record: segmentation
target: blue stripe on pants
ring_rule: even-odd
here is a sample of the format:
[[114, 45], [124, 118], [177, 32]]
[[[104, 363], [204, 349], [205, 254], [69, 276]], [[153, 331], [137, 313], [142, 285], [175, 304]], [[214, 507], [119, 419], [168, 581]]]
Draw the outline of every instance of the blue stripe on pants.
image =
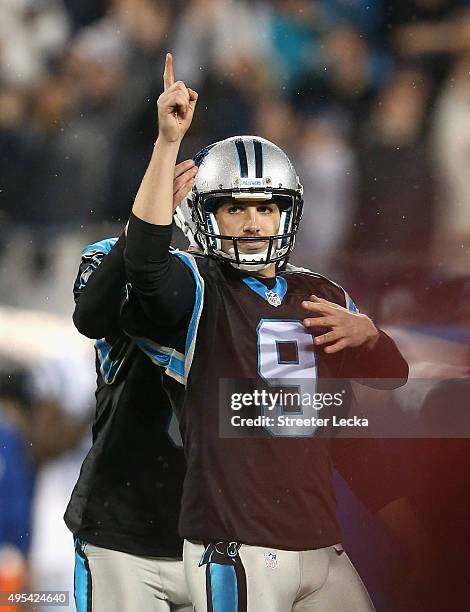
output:
[[238, 612], [238, 600], [237, 579], [234, 566], [211, 563], [209, 564], [210, 574], [211, 588], [212, 608], [213, 612]]
[[75, 556], [74, 590], [74, 594], [77, 612], [91, 612], [91, 576], [86, 556], [80, 551], [76, 551]]

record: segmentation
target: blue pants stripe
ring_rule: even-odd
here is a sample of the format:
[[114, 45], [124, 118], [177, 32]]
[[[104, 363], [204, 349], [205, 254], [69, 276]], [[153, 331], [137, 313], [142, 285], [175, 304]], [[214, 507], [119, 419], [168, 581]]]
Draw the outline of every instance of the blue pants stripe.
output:
[[210, 596], [212, 603], [212, 608], [213, 612], [238, 612], [238, 591], [237, 578], [234, 566], [230, 565], [223, 565], [212, 563], [209, 564], [211, 590]]
[[87, 559], [84, 553], [77, 546], [75, 554], [74, 590], [74, 595], [77, 612], [91, 612], [91, 592], [92, 586], [91, 575]]

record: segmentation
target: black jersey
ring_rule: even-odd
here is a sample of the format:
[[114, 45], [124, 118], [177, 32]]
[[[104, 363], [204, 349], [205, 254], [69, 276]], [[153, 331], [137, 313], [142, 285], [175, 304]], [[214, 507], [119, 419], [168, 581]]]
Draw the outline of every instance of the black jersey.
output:
[[[300, 303], [313, 293], [343, 306], [355, 308], [341, 287], [318, 275], [296, 272], [284, 272], [267, 286], [259, 279], [208, 258], [179, 253], [173, 255], [191, 271], [195, 294], [185, 324], [178, 329], [168, 328], [163, 318], [150, 328], [133, 313], [132, 301], [129, 307], [127, 325], [140, 347], [158, 364], [165, 368], [166, 376], [164, 383], [182, 425], [187, 466], [179, 531], [186, 539], [208, 541], [233, 541], [282, 549], [299, 550], [321, 548], [338, 542], [341, 538], [335, 514], [335, 498], [332, 482], [331, 439], [308, 436], [285, 437], [276, 435], [277, 431], [256, 431], [256, 435], [233, 438], [221, 434], [220, 422], [231, 409], [227, 388], [234, 389], [239, 382], [294, 378], [297, 385], [300, 378], [313, 391], [316, 380], [343, 377], [407, 377], [407, 367], [393, 342], [383, 334], [373, 350], [351, 349], [332, 355], [314, 349], [311, 335], [301, 323], [305, 315]], [[180, 274], [182, 282], [188, 283], [188, 277]]]
[[[64, 517], [67, 525], [75, 535], [92, 544], [137, 555], [175, 557], [182, 556], [182, 543], [177, 532], [177, 527], [185, 465], [178, 428], [155, 368], [150, 361], [119, 328], [119, 303], [123, 293], [125, 282], [122, 248], [113, 238], [84, 248], [74, 291], [77, 306], [81, 307], [79, 328], [96, 330], [96, 320], [104, 320], [110, 335], [95, 342], [97, 375], [96, 412], [93, 428], [93, 445], [84, 461]], [[114, 299], [113, 309], [118, 311], [105, 317], [102, 312], [92, 312], [101, 304], [103, 311], [109, 306], [104, 295], [97, 297], [98, 290], [106, 282], [109, 286], [109, 299]], [[96, 281], [92, 298], [92, 308], [87, 310], [83, 292], [87, 281]], [[97, 277], [104, 271], [103, 279]]]

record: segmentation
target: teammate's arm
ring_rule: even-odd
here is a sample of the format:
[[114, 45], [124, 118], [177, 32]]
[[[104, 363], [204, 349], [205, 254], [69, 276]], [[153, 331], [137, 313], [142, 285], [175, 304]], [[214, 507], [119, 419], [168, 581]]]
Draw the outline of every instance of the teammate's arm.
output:
[[73, 315], [73, 322], [80, 333], [90, 338], [101, 338], [113, 336], [119, 329], [119, 312], [123, 289], [126, 281], [123, 254], [125, 239], [123, 234], [109, 252], [93, 248], [82, 255], [78, 274], [74, 286], [75, 309]]
[[[126, 240], [124, 232], [109, 252], [97, 249], [85, 253], [82, 257], [77, 278], [74, 285], [75, 309], [73, 315], [73, 321], [78, 331], [89, 338], [108, 338], [121, 331], [120, 310], [126, 276], [124, 261], [124, 251]], [[173, 191], [173, 211], [188, 194], [192, 187], [197, 168], [193, 160], [185, 160], [176, 166], [174, 170]]]
[[164, 76], [164, 91], [158, 100], [159, 133], [150, 162], [136, 197], [128, 227], [125, 260], [127, 276], [146, 315], [154, 322], [172, 327], [178, 327], [187, 321], [195, 303], [195, 282], [191, 272], [182, 261], [168, 252], [171, 240], [172, 204], [172, 174], [181, 142], [191, 123], [197, 100], [197, 93], [187, 87], [180, 81], [174, 82], [172, 55], [167, 54]]

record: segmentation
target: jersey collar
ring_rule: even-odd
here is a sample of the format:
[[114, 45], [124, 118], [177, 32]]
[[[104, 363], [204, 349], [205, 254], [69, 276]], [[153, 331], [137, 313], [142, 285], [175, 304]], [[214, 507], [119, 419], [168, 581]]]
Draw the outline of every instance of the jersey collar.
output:
[[287, 291], [287, 282], [285, 278], [281, 277], [276, 277], [276, 281], [274, 286], [271, 290], [263, 283], [255, 277], [247, 276], [241, 279], [247, 286], [266, 301], [272, 306], [277, 307], [281, 305]]

